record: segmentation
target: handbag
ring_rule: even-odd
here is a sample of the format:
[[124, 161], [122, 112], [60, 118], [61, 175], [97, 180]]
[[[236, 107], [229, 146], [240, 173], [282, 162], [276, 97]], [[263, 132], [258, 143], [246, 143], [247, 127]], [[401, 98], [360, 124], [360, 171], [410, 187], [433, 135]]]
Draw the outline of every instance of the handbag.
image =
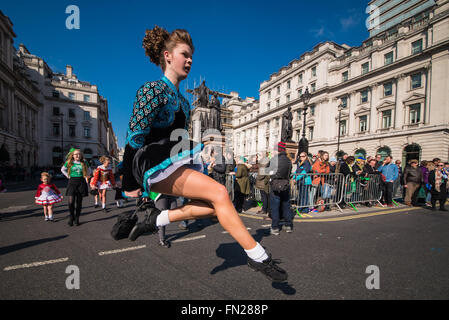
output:
[[276, 179], [271, 182], [271, 190], [275, 192], [282, 192], [287, 191], [290, 185], [289, 180], [285, 179]]
[[128, 237], [138, 220], [137, 213], [138, 211], [145, 210], [149, 207], [154, 207], [154, 202], [151, 200], [147, 202], [143, 202], [138, 206], [134, 212], [128, 212], [122, 213], [117, 217], [117, 221], [114, 225], [111, 231], [111, 235], [113, 239], [118, 240], [123, 239]]
[[326, 183], [322, 185], [321, 190], [321, 197], [322, 199], [326, 199], [331, 198], [332, 194], [333, 188], [332, 186]]

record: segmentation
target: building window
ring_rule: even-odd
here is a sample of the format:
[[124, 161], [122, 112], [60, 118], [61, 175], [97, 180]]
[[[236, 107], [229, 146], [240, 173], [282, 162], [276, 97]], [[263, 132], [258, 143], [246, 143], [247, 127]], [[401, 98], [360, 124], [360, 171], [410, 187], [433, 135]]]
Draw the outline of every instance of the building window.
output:
[[361, 103], [365, 103], [368, 102], [368, 90], [365, 90], [361, 91]]
[[301, 118], [301, 110], [297, 110], [297, 120], [299, 121]]
[[301, 98], [302, 93], [302, 89], [299, 89], [298, 92], [298, 98]]
[[385, 61], [385, 65], [388, 65], [393, 63], [393, 51], [390, 52], [384, 55]]
[[71, 92], [68, 93], [69, 99], [74, 100], [75, 100], [75, 93]]
[[311, 116], [314, 116], [315, 114], [315, 107], [313, 104], [310, 108], [310, 112]]
[[419, 73], [411, 76], [411, 85], [412, 89], [420, 88], [422, 85], [421, 80], [422, 78], [421, 73]]
[[280, 95], [280, 87], [279, 85], [276, 89], [277, 91], [277, 95]]
[[88, 127], [84, 127], [84, 137], [86, 138], [90, 138], [90, 128]]
[[309, 140], [313, 140], [314, 132], [314, 127], [309, 127]]
[[311, 92], [315, 92], [316, 90], [316, 83], [312, 83], [311, 86]]
[[366, 132], [367, 130], [367, 123], [368, 125], [367, 119], [367, 115], [365, 115], [360, 117], [359, 130], [361, 132]]
[[382, 112], [382, 127], [383, 129], [390, 128], [391, 126], [392, 115], [392, 111], [391, 110], [387, 110]]
[[276, 107], [279, 107], [280, 103], [280, 101], [278, 98], [276, 101]]
[[88, 121], [91, 120], [90, 113], [89, 111], [84, 111], [84, 120]]
[[271, 91], [272, 90], [268, 91], [268, 99], [271, 99]]
[[60, 111], [59, 107], [53, 107], [53, 116], [58, 116], [60, 115]]
[[52, 97], [59, 98], [60, 93], [58, 92], [60, 91], [55, 90], [54, 89], [52, 95], [54, 96]]
[[423, 43], [422, 39], [420, 39], [412, 43], [412, 55], [422, 52], [422, 49]]
[[391, 96], [392, 94], [392, 82], [391, 82], [384, 84], [384, 97]]
[[75, 131], [76, 133], [75, 126], [76, 125], [69, 125], [69, 136], [71, 137], [75, 137]]
[[347, 120], [342, 120], [341, 122], [340, 120], [339, 129], [339, 133], [340, 135], [344, 135], [346, 134], [347, 126]]
[[287, 95], [286, 97], [286, 101], [289, 102], [290, 102], [290, 95]]
[[84, 102], [90, 102], [90, 95], [84, 95], [83, 98]]
[[420, 114], [421, 104], [414, 104], [410, 106], [410, 113], [409, 111], [410, 117], [410, 124], [416, 124], [420, 122]]
[[311, 71], [311, 75], [312, 77], [316, 77], [317, 73], [316, 74], [317, 69], [316, 71], [316, 66], [312, 68]]
[[341, 100], [341, 104], [342, 108], [346, 108], [347, 107], [348, 99], [347, 97], [342, 97]]
[[365, 62], [367, 63], [362, 64], [362, 75], [368, 73], [369, 71], [369, 62]]
[[300, 86], [303, 82], [303, 74], [299, 74], [298, 77], [298, 83]]
[[60, 134], [60, 125], [57, 123], [53, 123], [53, 136], [59, 136]]
[[348, 81], [349, 77], [349, 72], [347, 71], [343, 73], [342, 74], [342, 82], [344, 82]]
[[271, 104], [269, 101], [267, 104], [267, 110], [269, 110], [271, 105]]
[[289, 79], [287, 82], [287, 89], [290, 89], [291, 87], [291, 82]]
[[71, 118], [75, 118], [75, 110], [73, 109], [69, 109], [69, 117]]

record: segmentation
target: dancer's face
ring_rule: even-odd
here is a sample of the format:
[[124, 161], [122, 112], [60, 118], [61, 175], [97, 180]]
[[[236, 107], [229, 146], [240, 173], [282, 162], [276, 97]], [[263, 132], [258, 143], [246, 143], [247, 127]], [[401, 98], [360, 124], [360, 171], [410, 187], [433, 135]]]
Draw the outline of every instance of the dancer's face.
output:
[[192, 50], [189, 45], [182, 43], [178, 43], [175, 47], [171, 53], [167, 51], [164, 53], [166, 60], [166, 72], [174, 73], [179, 80], [184, 80], [188, 75], [191, 69], [192, 63]]
[[43, 176], [41, 179], [41, 180], [44, 184], [48, 184], [49, 180], [50, 179], [46, 176]]
[[80, 161], [81, 159], [81, 152], [79, 151], [75, 151], [73, 154], [73, 159], [76, 161]]

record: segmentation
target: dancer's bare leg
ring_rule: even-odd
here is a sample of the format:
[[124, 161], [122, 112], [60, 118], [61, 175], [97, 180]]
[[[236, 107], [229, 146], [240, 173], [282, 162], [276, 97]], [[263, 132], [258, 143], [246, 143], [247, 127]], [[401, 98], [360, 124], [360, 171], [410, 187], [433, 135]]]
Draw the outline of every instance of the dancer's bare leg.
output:
[[168, 195], [186, 197], [184, 198], [199, 200], [206, 202], [206, 205], [197, 201], [193, 201], [183, 207], [173, 210], [169, 210], [169, 216], [170, 222], [180, 221], [188, 219], [196, 219], [215, 214], [223, 227], [245, 250], [249, 250], [255, 247], [257, 243], [249, 233], [235, 209], [230, 199], [226, 188], [211, 178], [195, 170], [186, 167], [182, 167], [163, 181], [156, 184], [151, 187], [152, 191]]

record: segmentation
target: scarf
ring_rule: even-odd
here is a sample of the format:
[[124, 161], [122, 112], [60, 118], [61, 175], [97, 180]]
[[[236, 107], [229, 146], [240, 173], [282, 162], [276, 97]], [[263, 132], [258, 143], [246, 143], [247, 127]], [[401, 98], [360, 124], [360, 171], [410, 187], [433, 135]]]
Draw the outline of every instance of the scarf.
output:
[[446, 191], [449, 187], [449, 181], [447, 173], [443, 172], [439, 170], [435, 170], [435, 189], [437, 192], [441, 192], [441, 187], [440, 189], [443, 180], [447, 181], [446, 182]]

